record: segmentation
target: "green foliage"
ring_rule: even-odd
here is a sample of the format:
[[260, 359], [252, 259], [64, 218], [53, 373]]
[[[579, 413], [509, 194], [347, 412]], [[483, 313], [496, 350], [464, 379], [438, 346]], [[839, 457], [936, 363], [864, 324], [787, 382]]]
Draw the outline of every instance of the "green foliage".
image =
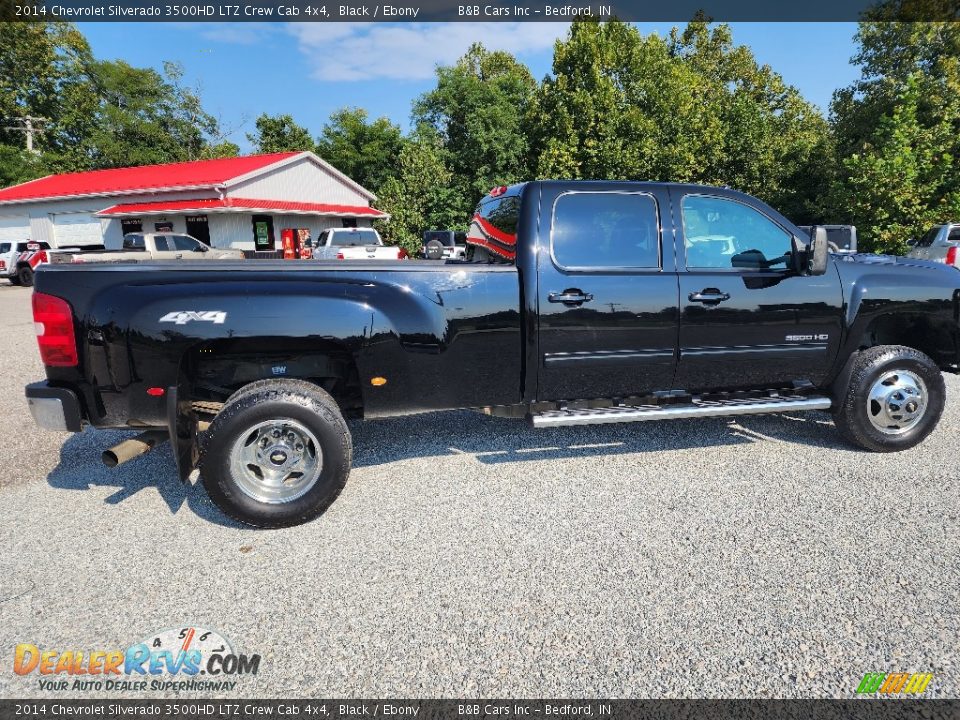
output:
[[473, 44], [454, 66], [437, 68], [437, 86], [414, 103], [413, 116], [415, 123], [429, 125], [438, 133], [448, 154], [454, 190], [454, 208], [463, 223], [480, 199], [493, 187], [530, 178], [529, 154], [530, 150], [525, 118], [537, 84], [527, 68], [507, 52], [486, 50], [481, 44]]
[[333, 113], [324, 128], [317, 144], [317, 153], [325, 160], [362, 186], [371, 189], [380, 187], [390, 178], [395, 176], [396, 159], [401, 150], [403, 138], [400, 128], [384, 117], [369, 122], [366, 110], [356, 108], [344, 108]]
[[94, 168], [118, 167], [198, 159], [202, 156], [206, 143], [206, 138], [217, 131], [217, 121], [202, 109], [199, 97], [192, 91], [179, 85], [182, 71], [177, 65], [166, 63], [164, 76], [152, 69], [135, 68], [122, 61], [91, 62], [88, 71], [98, 103], [91, 117], [82, 142], [85, 154]]
[[[862, 22], [857, 33], [858, 51], [853, 60], [861, 67], [861, 79], [836, 93], [832, 105], [832, 121], [840, 168], [825, 204], [826, 212], [838, 217], [843, 211], [857, 227], [865, 248], [876, 251], [902, 253], [909, 238], [919, 238], [931, 225], [960, 219], [960, 179], [956, 171], [956, 160], [960, 155], [960, 35], [960, 25], [955, 23]], [[881, 18], [896, 3], [883, 3], [874, 10]]]
[[0, 182], [18, 182], [48, 173], [194, 159], [231, 150], [227, 145], [211, 149], [219, 140], [218, 121], [204, 110], [198, 91], [182, 85], [183, 71], [179, 65], [166, 62], [163, 74], [151, 69], [135, 68], [122, 61], [96, 61], [83, 35], [72, 24], [55, 22], [47, 23], [0, 23], [0, 114], [10, 126], [29, 116], [44, 119], [34, 141], [35, 157], [24, 152], [24, 133], [13, 130], [0, 130]]
[[308, 130], [295, 122], [290, 114], [271, 116], [265, 113], [258, 117], [255, 124], [257, 130], [252, 134], [247, 133], [247, 138], [255, 147], [257, 153], [271, 153], [295, 151], [315, 151], [316, 147]]
[[529, 115], [540, 176], [552, 177], [679, 181], [729, 185], [760, 196], [789, 212], [804, 214], [804, 198], [797, 197], [792, 184], [810, 168], [827, 141], [827, 125], [817, 111], [767, 66], [759, 66], [747, 48], [734, 46], [729, 28], [723, 24], [711, 30], [704, 22], [692, 22], [682, 32], [675, 28], [667, 40], [653, 34], [645, 37], [632, 25], [614, 21], [608, 23], [574, 22], [567, 38], [555, 45], [553, 75], [543, 81]]
[[452, 174], [445, 162], [445, 152], [440, 138], [431, 128], [421, 127], [403, 144], [396, 161], [397, 175], [388, 179], [379, 190], [378, 207], [392, 215], [389, 222], [377, 221], [377, 226], [385, 242], [403, 247], [412, 255], [419, 253], [422, 246], [423, 231], [430, 229], [452, 229], [465, 226], [466, 218], [457, 215], [455, 191], [451, 186]]
[[222, 142], [206, 146], [201, 153], [201, 159], [211, 159], [232, 157], [236, 157], [240, 155], [240, 149], [238, 145], [229, 141], [220, 141]]

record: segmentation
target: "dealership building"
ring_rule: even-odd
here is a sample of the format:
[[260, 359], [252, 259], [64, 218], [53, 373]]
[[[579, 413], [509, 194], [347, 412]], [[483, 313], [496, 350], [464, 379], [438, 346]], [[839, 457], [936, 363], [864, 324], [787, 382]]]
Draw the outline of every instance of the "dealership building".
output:
[[162, 231], [187, 233], [214, 247], [232, 247], [247, 250], [274, 250], [280, 247], [281, 231], [289, 228], [316, 239], [325, 228], [369, 226], [373, 219], [389, 217], [372, 206], [376, 196], [311, 152], [289, 152], [53, 175], [0, 190], [0, 242], [29, 240], [49, 242], [54, 247], [100, 244], [119, 249], [125, 233]]

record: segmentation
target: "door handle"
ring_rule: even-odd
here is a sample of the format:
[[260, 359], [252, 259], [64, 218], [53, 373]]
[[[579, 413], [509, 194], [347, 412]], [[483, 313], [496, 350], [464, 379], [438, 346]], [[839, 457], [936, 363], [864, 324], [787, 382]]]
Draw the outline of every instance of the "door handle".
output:
[[560, 293], [556, 292], [549, 293], [548, 297], [548, 301], [552, 303], [562, 303], [566, 305], [579, 305], [593, 300], [593, 295], [589, 293], [585, 293], [576, 289], [570, 289]]
[[730, 299], [730, 295], [713, 288], [707, 288], [702, 291], [689, 294], [688, 298], [692, 302], [697, 302], [709, 305], [715, 305]]

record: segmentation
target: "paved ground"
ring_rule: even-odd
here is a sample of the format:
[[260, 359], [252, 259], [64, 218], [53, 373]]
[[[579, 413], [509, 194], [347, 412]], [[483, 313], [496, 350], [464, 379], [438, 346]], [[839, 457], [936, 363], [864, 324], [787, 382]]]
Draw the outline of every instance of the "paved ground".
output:
[[36, 678], [12, 675], [12, 648], [23, 641], [58, 649], [123, 648], [157, 630], [194, 623], [223, 632], [239, 650], [264, 656], [259, 675], [241, 680], [236, 693], [250, 696], [652, 696], [849, 697], [866, 671], [927, 671], [935, 674], [928, 696], [960, 695], [960, 484], [957, 467], [960, 381], [949, 377], [948, 410], [937, 432], [919, 449], [892, 455], [867, 454], [842, 445], [824, 414], [534, 431], [517, 422], [451, 413], [355, 425], [356, 466], [344, 494], [323, 517], [306, 527], [260, 532], [233, 525], [210, 504], [201, 488], [178, 484], [167, 447], [109, 472], [99, 463], [99, 452], [125, 434], [89, 431], [76, 436], [38, 431], [27, 418], [21, 385], [42, 376], [29, 319], [29, 292], [0, 284], [0, 316], [3, 326], [0, 422], [6, 433], [0, 448], [0, 697], [40, 695]]

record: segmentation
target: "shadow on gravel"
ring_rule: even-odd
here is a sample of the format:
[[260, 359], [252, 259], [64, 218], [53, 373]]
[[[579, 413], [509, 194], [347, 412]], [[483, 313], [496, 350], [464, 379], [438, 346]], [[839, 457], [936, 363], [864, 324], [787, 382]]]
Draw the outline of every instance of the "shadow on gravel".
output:
[[150, 452], [114, 468], [106, 468], [100, 460], [102, 451], [125, 439], [136, 436], [138, 432], [118, 431], [100, 431], [89, 429], [71, 436], [62, 446], [58, 465], [46, 478], [52, 488], [68, 490], [87, 490], [94, 487], [117, 488], [104, 502], [110, 505], [118, 505], [144, 489], [155, 488], [174, 516], [184, 505], [201, 518], [227, 527], [246, 528], [221, 513], [208, 498], [200, 482], [195, 485], [180, 482], [176, 472], [170, 443], [163, 443]]
[[373, 466], [413, 458], [467, 454], [486, 464], [514, 463], [535, 460], [562, 460], [568, 458], [679, 450], [763, 442], [773, 438], [806, 446], [832, 449], [855, 450], [839, 439], [828, 413], [809, 413], [618, 424], [540, 429], [532, 429], [522, 420], [489, 417], [476, 412], [456, 411], [351, 423], [355, 467]]
[[[828, 415], [816, 413], [589, 426], [533, 430], [522, 421], [488, 417], [475, 412], [457, 411], [351, 423], [354, 449], [354, 467], [375, 467], [406, 459], [468, 455], [485, 464], [520, 463], [531, 460], [550, 460], [742, 445], [775, 439], [809, 447], [855, 451], [840, 440]], [[174, 516], [185, 505], [200, 518], [228, 527], [245, 527], [222, 514], [207, 497], [201, 483], [183, 484], [177, 478], [171, 447], [165, 442], [153, 451], [110, 470], [99, 461], [102, 450], [136, 434], [132, 431], [87, 431], [71, 436], [61, 448], [60, 461], [46, 479], [53, 488], [68, 490], [87, 490], [94, 487], [116, 488], [104, 501], [116, 506], [144, 489], [155, 488]]]

